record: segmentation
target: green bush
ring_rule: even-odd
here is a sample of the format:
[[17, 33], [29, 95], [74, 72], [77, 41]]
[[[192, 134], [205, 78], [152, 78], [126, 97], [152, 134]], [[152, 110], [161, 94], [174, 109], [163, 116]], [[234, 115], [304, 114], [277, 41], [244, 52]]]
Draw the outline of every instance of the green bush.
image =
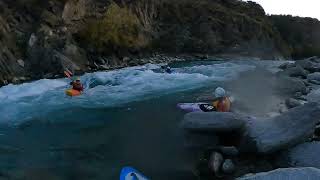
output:
[[89, 23], [87, 27], [82, 34], [82, 37], [87, 40], [90, 44], [92, 44], [98, 48], [112, 47], [113, 48], [123, 48], [140, 47], [145, 46], [146, 42], [140, 32], [140, 26], [138, 17], [133, 13], [126, 7], [120, 7], [116, 4], [112, 3], [108, 8], [106, 13], [103, 19]]

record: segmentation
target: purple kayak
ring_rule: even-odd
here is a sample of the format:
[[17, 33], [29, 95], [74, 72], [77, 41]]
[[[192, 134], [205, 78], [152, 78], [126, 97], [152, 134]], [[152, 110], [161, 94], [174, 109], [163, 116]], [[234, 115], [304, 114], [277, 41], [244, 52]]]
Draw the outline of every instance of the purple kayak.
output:
[[198, 103], [179, 103], [177, 104], [177, 108], [178, 108], [186, 112], [206, 112], [215, 111], [215, 110], [213, 106], [207, 103], [200, 102]]

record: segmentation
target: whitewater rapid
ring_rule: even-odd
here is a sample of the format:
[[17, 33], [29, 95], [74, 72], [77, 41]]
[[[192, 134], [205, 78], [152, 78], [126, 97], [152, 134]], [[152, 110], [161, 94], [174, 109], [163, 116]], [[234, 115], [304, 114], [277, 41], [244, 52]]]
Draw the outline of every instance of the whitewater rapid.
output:
[[[72, 108], [100, 108], [123, 105], [123, 104], [155, 97], [159, 97], [167, 94], [204, 87], [213, 82], [218, 82], [231, 80], [238, 77], [239, 73], [246, 71], [255, 69], [258, 64], [252, 63], [226, 62], [214, 62], [202, 64], [191, 64], [187, 66], [173, 68], [173, 74], [159, 73], [160, 65], [148, 64], [143, 66], [131, 67], [105, 72], [87, 73], [80, 77], [85, 86], [85, 90], [84, 94], [78, 97], [69, 97], [65, 95], [64, 91], [69, 88], [69, 79], [58, 79], [52, 80], [44, 79], [28, 83], [17, 85], [8, 85], [0, 88], [0, 123], [15, 123], [31, 119], [44, 117], [50, 112]], [[276, 67], [279, 63], [268, 63], [265, 64], [271, 70]]]

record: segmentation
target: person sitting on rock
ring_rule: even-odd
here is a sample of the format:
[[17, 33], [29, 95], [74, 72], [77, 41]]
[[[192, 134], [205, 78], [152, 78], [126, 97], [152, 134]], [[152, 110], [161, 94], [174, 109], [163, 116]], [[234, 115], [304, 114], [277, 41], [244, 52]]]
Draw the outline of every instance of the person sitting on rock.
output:
[[230, 100], [228, 96], [227, 98], [226, 92], [223, 88], [219, 87], [217, 89], [216, 87], [214, 94], [215, 98], [212, 100], [212, 104], [202, 104], [200, 105], [200, 109], [205, 112], [215, 111], [220, 112], [230, 112], [231, 105], [231, 101]]
[[80, 78], [78, 77], [77, 76], [76, 80], [71, 82], [70, 85], [72, 85], [72, 89], [82, 92], [84, 89], [84, 88], [81, 82], [80, 83]]

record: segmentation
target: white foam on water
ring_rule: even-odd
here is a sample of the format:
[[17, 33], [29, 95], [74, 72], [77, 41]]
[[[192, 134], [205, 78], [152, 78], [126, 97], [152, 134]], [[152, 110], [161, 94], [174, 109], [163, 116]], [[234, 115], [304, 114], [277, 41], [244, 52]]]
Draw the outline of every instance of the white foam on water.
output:
[[256, 67], [252, 65], [244, 65], [229, 62], [225, 63], [214, 63], [207, 65], [202, 65], [178, 68], [173, 68], [174, 73], [170, 74], [164, 73], [158, 73], [153, 70], [159, 69], [160, 65], [149, 64], [142, 66], [130, 67], [112, 71], [104, 72], [88, 73], [82, 76], [81, 79], [85, 86], [85, 91], [83, 95], [76, 97], [69, 97], [65, 95], [64, 91], [69, 88], [67, 79], [63, 79], [49, 80], [45, 79], [29, 83], [18, 85], [10, 85], [0, 88], [0, 122], [13, 122], [31, 119], [35, 117], [44, 116], [48, 113], [58, 109], [65, 109], [75, 107], [82, 107], [91, 108], [117, 106], [126, 103], [164, 95], [177, 92], [201, 87], [209, 85], [214, 82], [221, 81], [225, 81], [236, 77], [241, 72], [250, 70]]

